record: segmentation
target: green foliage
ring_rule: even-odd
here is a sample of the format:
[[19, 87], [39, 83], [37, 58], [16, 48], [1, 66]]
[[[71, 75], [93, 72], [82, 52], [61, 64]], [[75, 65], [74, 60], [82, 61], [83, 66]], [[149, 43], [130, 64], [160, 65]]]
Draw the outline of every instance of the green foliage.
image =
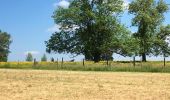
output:
[[33, 61], [33, 57], [31, 53], [28, 53], [26, 57], [26, 61], [31, 62]]
[[137, 55], [137, 54], [139, 51], [139, 39], [135, 38], [132, 34], [133, 33], [130, 33], [127, 29], [122, 27], [123, 28], [120, 28], [122, 33], [115, 36], [118, 36], [115, 38], [114, 39], [120, 42], [117, 43], [116, 41], [114, 45], [115, 47], [114, 46], [115, 50], [114, 48], [115, 51], [114, 52], [121, 55], [126, 56], [133, 56]]
[[169, 44], [170, 38], [170, 25], [166, 25], [168, 26], [161, 26], [159, 31], [158, 32], [156, 36], [156, 40], [155, 38], [156, 41], [154, 41], [154, 47], [155, 53], [154, 51], [155, 55], [163, 55], [164, 57], [168, 57], [170, 54], [170, 48]]
[[42, 58], [41, 57], [41, 61], [42, 61], [46, 62], [47, 60], [47, 58], [45, 54], [44, 54]]
[[106, 56], [110, 59], [113, 53], [117, 53], [122, 54], [123, 49], [120, 45], [121, 41], [127, 37], [124, 35], [128, 35], [127, 30], [119, 21], [118, 18], [120, 14], [123, 10], [123, 1], [121, 0], [107, 0], [109, 1], [101, 0], [73, 0], [70, 4], [69, 8], [65, 9], [60, 7], [55, 11], [53, 17], [55, 21], [55, 23], [61, 26], [60, 30], [62, 31], [58, 32], [57, 32], [52, 35], [49, 41], [46, 41], [47, 51], [48, 52], [69, 53], [78, 55], [81, 54], [85, 55], [86, 60], [93, 60], [96, 62], [101, 61], [99, 60], [105, 59], [105, 55]]
[[10, 45], [12, 41], [11, 42], [11, 38], [10, 34], [9, 34], [5, 32], [1, 32], [1, 29], [0, 31], [0, 62], [6, 62], [8, 59], [8, 54], [10, 53], [9, 48]]
[[[32, 62], [32, 64], [24, 64], [14, 65], [9, 63], [2, 65], [0, 65], [0, 68], [15, 69], [27, 69], [46, 70], [59, 70], [76, 71], [99, 71], [122, 72], [143, 72], [160, 73], [170, 73], [170, 62], [167, 62], [167, 66], [165, 67], [161, 67], [163, 66], [163, 62], [149, 62], [141, 64], [141, 62], [136, 62], [136, 66], [135, 68], [132, 64], [132, 62], [125, 62], [127, 63], [121, 62], [110, 62], [111, 64], [110, 66], [106, 66], [106, 64], [101, 65], [103, 64], [94, 63], [89, 65], [87, 64], [86, 63], [84, 67], [82, 64], [83, 63], [76, 62], [68, 63], [64, 63], [63, 67], [61, 64], [61, 62], [58, 63], [60, 64], [56, 63], [48, 63], [44, 64], [38, 63], [35, 68], [35, 65], [34, 67]], [[112, 65], [113, 64], [115, 65]]]
[[158, 30], [164, 19], [164, 13], [167, 12], [168, 8], [167, 4], [162, 0], [157, 1], [157, 2], [154, 0], [135, 0], [131, 2], [129, 6], [129, 13], [134, 15], [135, 16], [132, 21], [132, 26], [136, 26], [138, 27], [138, 31], [134, 36], [140, 40], [140, 48], [139, 55], [142, 55], [142, 60], [145, 61], [146, 61], [146, 55], [153, 53], [154, 41], [157, 41], [156, 35]]

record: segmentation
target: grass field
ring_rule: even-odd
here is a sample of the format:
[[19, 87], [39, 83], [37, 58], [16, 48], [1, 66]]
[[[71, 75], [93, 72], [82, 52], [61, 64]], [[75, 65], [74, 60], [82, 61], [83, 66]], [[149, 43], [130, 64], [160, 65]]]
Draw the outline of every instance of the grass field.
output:
[[63, 71], [57, 71], [35, 70], [18, 70], [4, 69], [0, 69], [0, 100], [170, 100], [170, 74], [162, 73], [127, 73], [121, 72], [119, 73], [115, 72], [97, 72]]
[[110, 61], [108, 65], [106, 61], [102, 61], [98, 63], [95, 63], [91, 61], [86, 61], [84, 67], [82, 62], [47, 62], [36, 62], [36, 64], [35, 64], [32, 62], [0, 62], [0, 69], [4, 68], [5, 69], [25, 69], [46, 70], [58, 70], [75, 71], [102, 71], [119, 72], [146, 72], [163, 73], [170, 73], [170, 61], [166, 62], [166, 66], [163, 65], [165, 64], [161, 61], [156, 61], [140, 62], [136, 62], [134, 67], [133, 65], [133, 62], [125, 61], [127, 62], [115, 61]]

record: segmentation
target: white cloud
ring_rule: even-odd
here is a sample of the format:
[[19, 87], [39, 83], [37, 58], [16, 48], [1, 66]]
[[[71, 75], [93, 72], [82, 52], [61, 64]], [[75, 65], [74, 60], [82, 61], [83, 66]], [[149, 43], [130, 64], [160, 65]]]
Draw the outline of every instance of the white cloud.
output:
[[60, 26], [56, 24], [55, 25], [47, 29], [47, 32], [53, 33], [56, 32], [60, 32]]
[[25, 54], [23, 55], [28, 55], [26, 54], [31, 53], [32, 55], [36, 55], [41, 53], [37, 51], [27, 51], [23, 53]]
[[69, 7], [70, 3], [69, 2], [65, 0], [61, 0], [60, 2], [56, 3], [54, 3], [54, 7], [60, 7], [65, 8], [65, 9]]

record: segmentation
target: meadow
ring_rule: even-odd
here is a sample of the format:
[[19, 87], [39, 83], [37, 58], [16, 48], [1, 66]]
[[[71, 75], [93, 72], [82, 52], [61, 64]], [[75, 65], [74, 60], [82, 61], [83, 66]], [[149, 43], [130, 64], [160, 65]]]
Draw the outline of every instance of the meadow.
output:
[[27, 69], [44, 70], [59, 70], [76, 71], [104, 71], [121, 72], [153, 72], [166, 73], [170, 73], [170, 62], [166, 62], [164, 67], [164, 62], [160, 61], [155, 61], [141, 62], [139, 61], [135, 62], [135, 66], [134, 67], [134, 62], [128, 61], [113, 61], [105, 62], [107, 61], [102, 61], [98, 63], [95, 63], [91, 61], [85, 61], [83, 65], [83, 62], [71, 62], [67, 61], [63, 62], [59, 61], [57, 62], [35, 62], [37, 63], [31, 62], [0, 62], [0, 68], [13, 69]]
[[80, 62], [64, 62], [58, 61], [60, 62], [35, 62], [37, 63], [31, 62], [0, 62], [0, 99], [3, 100], [88, 100], [148, 100], [170, 100], [170, 62], [166, 62], [166, 66], [164, 66], [164, 63], [160, 61], [138, 62], [135, 63], [135, 67], [133, 62], [121, 61], [108, 61], [110, 62], [103, 61], [96, 63], [90, 61]]
[[62, 71], [50, 70], [52, 71], [46, 70], [26, 70], [20, 69], [22, 70], [10, 69], [0, 69], [0, 99], [3, 100], [170, 100], [170, 74], [164, 73], [145, 73], [113, 72], [92, 72], [72, 71]]

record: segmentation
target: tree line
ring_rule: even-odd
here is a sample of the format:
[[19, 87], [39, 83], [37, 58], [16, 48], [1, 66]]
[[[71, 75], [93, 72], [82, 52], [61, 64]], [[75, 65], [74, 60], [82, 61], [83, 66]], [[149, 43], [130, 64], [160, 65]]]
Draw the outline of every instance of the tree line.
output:
[[123, 0], [71, 0], [68, 8], [58, 7], [55, 11], [52, 17], [56, 24], [60, 25], [60, 32], [56, 32], [52, 34], [51, 38], [46, 42], [47, 52], [52, 53], [50, 52], [65, 53], [70, 53], [76, 55], [84, 54], [86, 60], [92, 60], [96, 62], [107, 59], [111, 60], [113, 53], [119, 54], [125, 56], [142, 56], [142, 61], [146, 62], [146, 55], [153, 55], [155, 56], [162, 55], [165, 57], [170, 54], [170, 48], [167, 39], [170, 34], [170, 25], [165, 26], [163, 25], [164, 19], [164, 15], [169, 9], [167, 4], [162, 0], [134, 0], [129, 4], [128, 11], [129, 14], [133, 15], [133, 18], [131, 22], [131, 25], [137, 28], [137, 32], [133, 33], [124, 25], [120, 21], [120, 17], [124, 11]]

